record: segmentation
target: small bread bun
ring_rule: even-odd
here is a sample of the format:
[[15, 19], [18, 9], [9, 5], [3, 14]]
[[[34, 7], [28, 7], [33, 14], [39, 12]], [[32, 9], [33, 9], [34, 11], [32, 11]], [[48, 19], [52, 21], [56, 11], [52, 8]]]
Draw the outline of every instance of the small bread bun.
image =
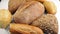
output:
[[43, 34], [43, 32], [40, 28], [28, 25], [24, 24], [10, 24], [10, 32], [13, 33], [11, 32], [15, 33], [26, 34]]

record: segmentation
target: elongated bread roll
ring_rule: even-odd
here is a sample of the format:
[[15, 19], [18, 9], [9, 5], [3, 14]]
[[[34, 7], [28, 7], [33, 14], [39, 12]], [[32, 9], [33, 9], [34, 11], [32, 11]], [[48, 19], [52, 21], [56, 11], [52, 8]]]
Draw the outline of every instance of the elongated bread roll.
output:
[[41, 3], [36, 1], [31, 1], [33, 2], [28, 2], [25, 6], [21, 8], [19, 7], [17, 11], [16, 12], [13, 17], [15, 22], [18, 23], [29, 24], [33, 21], [44, 13], [44, 7]]
[[44, 7], [45, 5], [46, 11], [48, 14], [53, 14], [55, 15], [57, 12], [57, 8], [54, 2], [50, 1], [46, 1], [44, 2], [43, 3]]
[[46, 0], [35, 0], [37, 1], [44, 2], [48, 0]]
[[14, 33], [26, 34], [43, 34], [43, 32], [40, 28], [28, 25], [24, 24], [10, 24], [10, 32], [14, 32], [12, 33], [16, 32]]
[[0, 28], [6, 28], [10, 23], [12, 19], [12, 16], [10, 12], [8, 11], [10, 10], [4, 9], [0, 9]]
[[44, 2], [48, 0], [26, 0], [27, 2], [34, 1]]
[[13, 14], [18, 8], [20, 5], [20, 7], [23, 6], [26, 1], [27, 0], [9, 0], [8, 7], [9, 11]]

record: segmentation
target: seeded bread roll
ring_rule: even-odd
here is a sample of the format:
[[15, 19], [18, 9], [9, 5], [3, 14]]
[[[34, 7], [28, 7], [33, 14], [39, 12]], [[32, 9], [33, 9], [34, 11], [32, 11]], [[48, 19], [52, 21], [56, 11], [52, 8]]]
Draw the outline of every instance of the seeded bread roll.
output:
[[19, 7], [18, 9], [14, 15], [13, 17], [15, 22], [18, 23], [29, 24], [33, 21], [44, 13], [44, 7], [41, 3], [36, 1], [31, 1], [33, 2], [29, 2], [23, 7], [20, 9]]
[[23, 6], [26, 1], [24, 0], [9, 0], [8, 7], [9, 11], [13, 14], [18, 8], [20, 5], [20, 7]]
[[43, 34], [43, 32], [40, 28], [28, 25], [24, 24], [10, 24], [10, 32], [12, 32], [16, 34], [16, 33], [25, 34]]
[[58, 24], [57, 20], [55, 16], [51, 14], [47, 14], [46, 16], [45, 14], [43, 15], [37, 19], [38, 20], [33, 21], [31, 25], [36, 26], [40, 28], [47, 34], [58, 34]]

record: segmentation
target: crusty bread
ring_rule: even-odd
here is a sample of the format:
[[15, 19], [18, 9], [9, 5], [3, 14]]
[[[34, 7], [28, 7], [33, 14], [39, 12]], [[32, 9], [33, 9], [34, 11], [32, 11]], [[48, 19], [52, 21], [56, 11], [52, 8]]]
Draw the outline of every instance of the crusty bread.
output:
[[23, 34], [43, 34], [43, 32], [40, 28], [28, 25], [24, 24], [10, 24], [10, 32], [14, 32], [12, 33], [16, 32], [15, 33], [17, 32]]
[[26, 1], [24, 0], [9, 0], [8, 7], [9, 11], [13, 14], [18, 8], [18, 7], [23, 5]]
[[34, 1], [36, 0], [26, 0], [27, 2]]
[[33, 21], [44, 13], [44, 7], [40, 2], [36, 1], [31, 1], [33, 2], [29, 2], [24, 6], [20, 9], [19, 7], [18, 9], [14, 15], [13, 17], [15, 22], [18, 23], [29, 24]]
[[45, 5], [46, 11], [48, 14], [53, 14], [54, 16], [57, 12], [57, 8], [54, 2], [50, 1], [47, 1], [43, 2], [44, 7]]
[[58, 22], [55, 16], [51, 14], [47, 14], [46, 16], [45, 14], [40, 17], [36, 19], [38, 20], [33, 21], [31, 25], [36, 26], [40, 28], [47, 34], [58, 34]]
[[10, 23], [12, 19], [12, 16], [10, 12], [8, 11], [10, 10], [4, 9], [0, 9], [0, 28], [6, 28]]
[[44, 2], [48, 0], [46, 0], [35, 0], [37, 1]]
[[27, 2], [34, 1], [44, 2], [48, 0], [26, 0]]

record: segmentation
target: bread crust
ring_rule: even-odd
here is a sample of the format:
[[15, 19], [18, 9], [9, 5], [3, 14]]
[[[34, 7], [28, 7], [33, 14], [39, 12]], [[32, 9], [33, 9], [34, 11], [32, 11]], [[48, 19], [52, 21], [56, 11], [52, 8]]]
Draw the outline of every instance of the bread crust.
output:
[[37, 1], [44, 2], [48, 0], [46, 0], [35, 0]]
[[[29, 24], [33, 21], [44, 13], [44, 7], [41, 3], [36, 1], [31, 1], [33, 2], [28, 2], [25, 6], [20, 9], [20, 8], [17, 10], [13, 17], [15, 22], [18, 23]], [[17, 18], [17, 16], [18, 16], [18, 17]]]
[[13, 13], [17, 11], [15, 10], [17, 10], [19, 6], [23, 6], [26, 1], [24, 0], [9, 0], [8, 4], [8, 8], [11, 13], [13, 14]]
[[47, 34], [58, 34], [58, 22], [56, 17], [55, 16], [51, 14], [46, 14], [48, 15], [45, 14], [40, 17], [36, 19], [38, 20], [33, 21], [31, 25], [36, 26], [40, 28]]
[[10, 24], [10, 32], [15, 32], [15, 31], [22, 34], [43, 34], [43, 32], [40, 28], [28, 25], [24, 24]]

